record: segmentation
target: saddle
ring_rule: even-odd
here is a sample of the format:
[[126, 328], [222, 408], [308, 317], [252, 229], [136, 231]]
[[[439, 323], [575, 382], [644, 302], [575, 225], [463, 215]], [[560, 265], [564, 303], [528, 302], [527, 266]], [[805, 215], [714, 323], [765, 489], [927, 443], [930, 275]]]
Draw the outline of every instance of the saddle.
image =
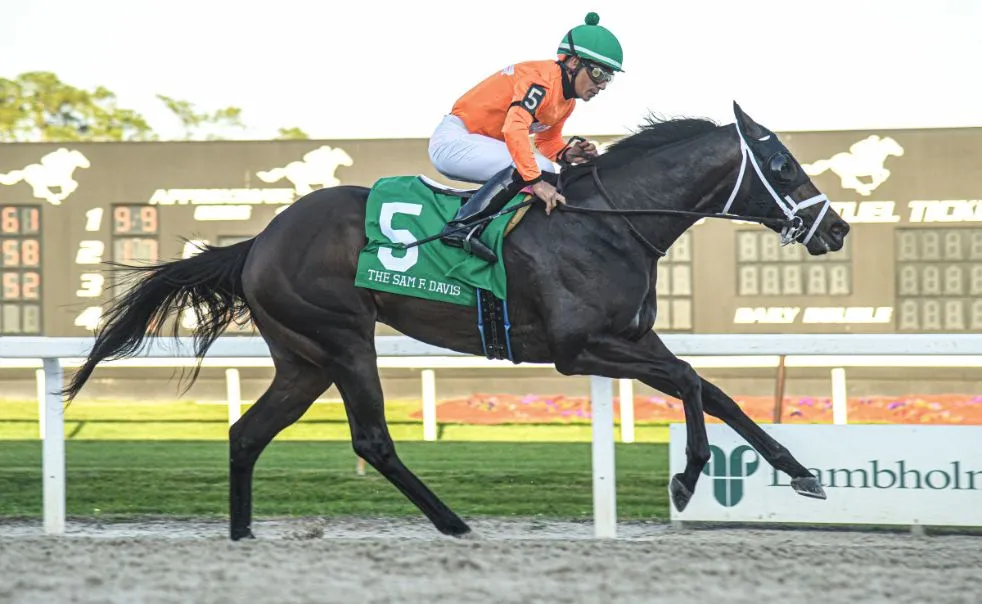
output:
[[[461, 207], [469, 200], [471, 196], [480, 189], [477, 187], [464, 189], [460, 188], [451, 187], [433, 180], [425, 175], [419, 173], [418, 177], [421, 182], [436, 193], [452, 196], [459, 198]], [[505, 237], [514, 229], [524, 216], [530, 206], [524, 206], [513, 212], [504, 230]], [[533, 195], [531, 187], [526, 187], [519, 192]]]

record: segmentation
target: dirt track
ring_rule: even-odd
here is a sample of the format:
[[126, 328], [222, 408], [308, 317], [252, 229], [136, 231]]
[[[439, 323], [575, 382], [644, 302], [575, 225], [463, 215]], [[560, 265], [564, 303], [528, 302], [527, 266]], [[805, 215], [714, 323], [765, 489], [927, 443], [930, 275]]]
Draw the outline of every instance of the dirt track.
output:
[[262, 521], [255, 524], [256, 541], [233, 543], [226, 540], [224, 522], [174, 520], [105, 525], [71, 522], [66, 537], [43, 537], [38, 523], [0, 521], [0, 602], [121, 602], [131, 603], [252, 602], [453, 602], [533, 603], [574, 602], [816, 602], [820, 604], [844, 602], [977, 602], [982, 589], [982, 538], [967, 536], [913, 536], [905, 534], [729, 529], [674, 530], [660, 524], [620, 524], [618, 540], [593, 541], [591, 523], [471, 520], [478, 537], [466, 541], [439, 536], [425, 520], [323, 520]]

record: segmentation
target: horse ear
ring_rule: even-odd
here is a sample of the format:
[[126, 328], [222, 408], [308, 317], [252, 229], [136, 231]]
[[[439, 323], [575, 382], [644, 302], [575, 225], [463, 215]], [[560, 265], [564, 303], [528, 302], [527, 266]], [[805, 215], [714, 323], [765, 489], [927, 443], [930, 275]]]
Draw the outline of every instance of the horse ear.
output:
[[734, 115], [741, 131], [746, 136], [750, 138], [759, 139], [767, 135], [768, 131], [753, 120], [750, 116], [745, 113], [736, 101], [733, 102]]

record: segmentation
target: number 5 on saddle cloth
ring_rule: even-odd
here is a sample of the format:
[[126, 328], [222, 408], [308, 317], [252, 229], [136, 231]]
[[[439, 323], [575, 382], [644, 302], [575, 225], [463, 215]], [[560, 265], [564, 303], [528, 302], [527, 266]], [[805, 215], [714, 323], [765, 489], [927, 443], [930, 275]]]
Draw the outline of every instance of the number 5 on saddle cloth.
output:
[[[504, 262], [490, 262], [464, 249], [463, 242], [470, 236], [469, 246], [474, 250], [477, 237], [496, 259], [501, 257], [504, 238], [522, 217], [532, 202], [529, 196], [504, 185], [497, 188], [486, 185], [483, 189], [493, 194], [473, 200], [474, 192], [446, 187], [421, 176], [382, 177], [373, 185], [366, 204], [365, 233], [367, 241], [359, 255], [354, 285], [374, 290], [475, 307], [478, 311], [478, 326], [487, 358], [512, 358], [511, 353], [507, 307], [507, 279]], [[438, 241], [456, 220], [459, 225], [461, 246], [445, 245]]]

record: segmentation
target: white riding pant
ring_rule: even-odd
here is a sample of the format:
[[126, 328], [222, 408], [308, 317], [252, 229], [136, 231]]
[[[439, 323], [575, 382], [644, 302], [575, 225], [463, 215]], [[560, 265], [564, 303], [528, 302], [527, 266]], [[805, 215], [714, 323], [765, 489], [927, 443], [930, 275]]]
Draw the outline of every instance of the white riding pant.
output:
[[[430, 138], [428, 148], [430, 160], [438, 172], [453, 180], [482, 184], [494, 175], [514, 163], [505, 142], [480, 134], [470, 133], [461, 119], [453, 115], [445, 115]], [[534, 154], [539, 168], [544, 172], [558, 173], [558, 166], [535, 149]]]

